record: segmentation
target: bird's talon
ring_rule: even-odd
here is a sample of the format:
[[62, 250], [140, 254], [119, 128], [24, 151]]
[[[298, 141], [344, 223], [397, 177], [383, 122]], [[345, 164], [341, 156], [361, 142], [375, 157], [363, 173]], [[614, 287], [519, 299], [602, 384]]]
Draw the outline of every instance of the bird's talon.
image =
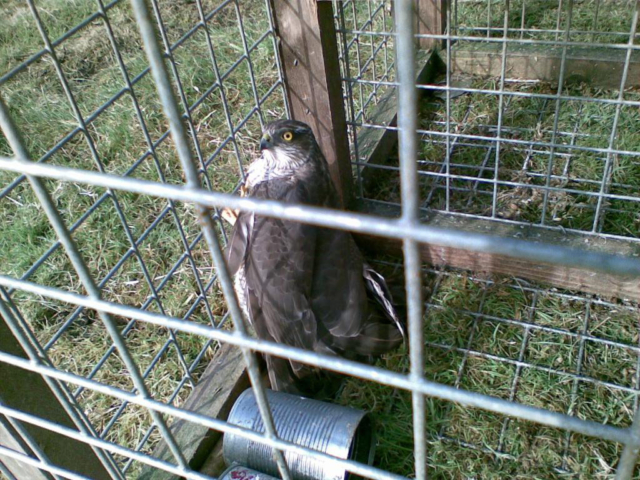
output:
[[235, 225], [238, 215], [238, 210], [232, 210], [228, 208], [223, 208], [221, 212], [221, 217], [231, 225]]

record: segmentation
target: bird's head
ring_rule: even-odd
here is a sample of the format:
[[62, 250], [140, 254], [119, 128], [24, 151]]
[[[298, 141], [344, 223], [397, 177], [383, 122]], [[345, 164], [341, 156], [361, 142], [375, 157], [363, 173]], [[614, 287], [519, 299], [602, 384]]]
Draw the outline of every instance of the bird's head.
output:
[[291, 164], [299, 164], [309, 159], [311, 154], [319, 150], [315, 138], [311, 129], [308, 125], [302, 122], [291, 120], [279, 120], [267, 124], [264, 129], [260, 144], [260, 148], [263, 154], [267, 159], [283, 166]]

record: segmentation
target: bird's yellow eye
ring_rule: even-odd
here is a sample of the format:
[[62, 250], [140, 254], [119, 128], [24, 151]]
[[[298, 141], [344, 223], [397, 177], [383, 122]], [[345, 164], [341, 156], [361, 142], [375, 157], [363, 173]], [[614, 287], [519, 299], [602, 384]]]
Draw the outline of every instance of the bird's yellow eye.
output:
[[289, 131], [288, 131], [282, 134], [283, 141], [284, 140], [290, 143], [293, 139], [293, 133]]

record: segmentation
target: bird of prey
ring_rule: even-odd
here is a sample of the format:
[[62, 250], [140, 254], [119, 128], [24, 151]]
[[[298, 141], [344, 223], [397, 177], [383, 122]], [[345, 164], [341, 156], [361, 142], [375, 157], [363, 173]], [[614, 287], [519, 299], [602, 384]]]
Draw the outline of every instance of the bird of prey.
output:
[[[241, 307], [259, 338], [318, 352], [361, 361], [368, 361], [399, 346], [404, 339], [403, 320], [394, 303], [384, 278], [365, 263], [352, 235], [346, 232], [242, 212], [236, 217], [227, 252], [227, 260]], [[308, 125], [299, 121], [279, 120], [265, 126], [260, 145], [262, 155], [249, 166], [242, 192], [248, 197], [340, 209], [339, 197], [329, 174], [328, 165]], [[272, 390], [317, 397], [334, 395], [340, 384], [338, 377], [325, 371], [277, 357], [265, 356]]]

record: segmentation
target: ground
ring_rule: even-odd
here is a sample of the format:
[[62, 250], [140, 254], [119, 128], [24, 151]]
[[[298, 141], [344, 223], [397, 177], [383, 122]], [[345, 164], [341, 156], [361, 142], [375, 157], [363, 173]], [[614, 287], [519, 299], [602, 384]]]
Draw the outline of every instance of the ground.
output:
[[[637, 404], [638, 358], [638, 310], [632, 306], [538, 286], [516, 279], [488, 279], [455, 272], [425, 270], [425, 375], [427, 379], [477, 392], [617, 426], [629, 426]], [[580, 436], [522, 421], [509, 421], [503, 416], [427, 398], [428, 462], [431, 478], [489, 479], [496, 478], [612, 478], [621, 447], [613, 443]], [[379, 467], [410, 476], [414, 467], [411, 399], [409, 393], [371, 383], [350, 379], [340, 399], [343, 404], [371, 410], [379, 429], [376, 462]], [[408, 372], [407, 352], [404, 348], [378, 362], [378, 366], [401, 372]], [[374, 264], [388, 275], [399, 267], [394, 262], [382, 261]]]

